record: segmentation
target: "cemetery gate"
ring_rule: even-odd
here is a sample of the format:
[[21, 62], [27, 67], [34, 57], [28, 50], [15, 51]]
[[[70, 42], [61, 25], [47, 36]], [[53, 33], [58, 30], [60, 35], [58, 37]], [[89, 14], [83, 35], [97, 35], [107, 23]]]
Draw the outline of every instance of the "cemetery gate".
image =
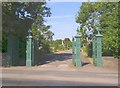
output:
[[[101, 40], [102, 42], [102, 36], [98, 30], [98, 34], [94, 35], [92, 35], [92, 54], [93, 62], [95, 66], [100, 67], [102, 66], [102, 45]], [[81, 53], [81, 33], [80, 35], [79, 31], [77, 31], [77, 35], [76, 36], [72, 38], [72, 64], [76, 66], [77, 67], [81, 67], [82, 65], [81, 56], [80, 51]]]

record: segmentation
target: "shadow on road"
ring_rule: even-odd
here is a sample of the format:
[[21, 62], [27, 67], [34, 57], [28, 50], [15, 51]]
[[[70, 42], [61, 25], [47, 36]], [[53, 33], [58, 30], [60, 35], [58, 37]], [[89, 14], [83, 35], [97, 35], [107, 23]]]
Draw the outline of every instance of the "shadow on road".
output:
[[88, 65], [92, 63], [86, 62], [82, 62], [82, 66]]
[[45, 56], [44, 57], [44, 58], [38, 60], [36, 64], [36, 65], [40, 65], [47, 64], [53, 62], [60, 61], [64, 61], [70, 59], [72, 59], [72, 54], [70, 53], [61, 53], [59, 54], [49, 54]]
[[[72, 59], [72, 52], [70, 49], [69, 51], [65, 51], [62, 53], [50, 54], [46, 54], [44, 55], [39, 53], [35, 54], [34, 60], [34, 64], [35, 66], [42, 65], [54, 62], [61, 61], [66, 61], [70, 59]], [[83, 66], [91, 64], [88, 60], [87, 58], [89, 58], [81, 54], [82, 63], [82, 67]], [[20, 64], [15, 65], [17, 66], [25, 66], [26, 62], [25, 64], [26, 60], [24, 59], [20, 60], [22, 61], [18, 61], [22, 63]], [[71, 62], [72, 64], [72, 61]]]
[[[72, 53], [70, 52], [63, 52], [65, 53], [54, 54], [50, 54], [45, 56], [44, 58], [40, 59], [38, 60], [40, 61], [37, 61], [36, 65], [41, 65], [50, 63], [58, 61], [67, 61], [68, 59], [72, 59]], [[85, 66], [91, 64], [88, 59], [89, 58], [81, 54], [82, 64], [82, 66]], [[72, 63], [72, 62], [71, 61], [71, 63]]]

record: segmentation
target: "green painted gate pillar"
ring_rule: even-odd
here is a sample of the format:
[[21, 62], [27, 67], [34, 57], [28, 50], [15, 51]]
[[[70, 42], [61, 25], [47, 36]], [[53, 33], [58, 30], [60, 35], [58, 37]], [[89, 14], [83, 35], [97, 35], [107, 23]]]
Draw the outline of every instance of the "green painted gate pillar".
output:
[[81, 47], [81, 35], [77, 33], [76, 37], [75, 35], [76, 41], [76, 67], [81, 67], [82, 66], [80, 54], [81, 49], [80, 51]]
[[98, 34], [96, 36], [96, 41], [97, 45], [96, 43], [97, 47], [96, 45], [97, 50], [96, 59], [96, 65], [97, 67], [101, 67], [102, 65], [102, 45], [101, 40], [102, 42], [102, 36], [99, 32], [98, 30]]
[[75, 41], [73, 36], [72, 41], [72, 64], [75, 65]]
[[29, 35], [27, 36], [26, 49], [26, 66], [32, 66], [32, 39], [31, 30], [28, 31]]

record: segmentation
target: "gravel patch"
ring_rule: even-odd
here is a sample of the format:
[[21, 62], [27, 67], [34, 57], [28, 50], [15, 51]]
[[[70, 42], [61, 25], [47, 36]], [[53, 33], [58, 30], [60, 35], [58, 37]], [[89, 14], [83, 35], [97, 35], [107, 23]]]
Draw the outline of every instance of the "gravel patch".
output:
[[111, 57], [103, 57], [103, 68], [112, 70], [117, 71], [118, 71], [118, 62], [119, 60], [115, 58]]

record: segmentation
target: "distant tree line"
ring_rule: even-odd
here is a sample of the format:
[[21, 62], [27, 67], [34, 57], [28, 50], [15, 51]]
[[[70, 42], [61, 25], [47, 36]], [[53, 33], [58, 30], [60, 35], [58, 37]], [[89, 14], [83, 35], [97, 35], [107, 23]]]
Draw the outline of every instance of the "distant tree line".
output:
[[68, 38], [63, 39], [65, 40], [60, 39], [54, 40], [50, 42], [51, 51], [55, 52], [58, 51], [63, 50], [67, 50], [71, 49], [72, 45], [72, 43], [70, 39]]

